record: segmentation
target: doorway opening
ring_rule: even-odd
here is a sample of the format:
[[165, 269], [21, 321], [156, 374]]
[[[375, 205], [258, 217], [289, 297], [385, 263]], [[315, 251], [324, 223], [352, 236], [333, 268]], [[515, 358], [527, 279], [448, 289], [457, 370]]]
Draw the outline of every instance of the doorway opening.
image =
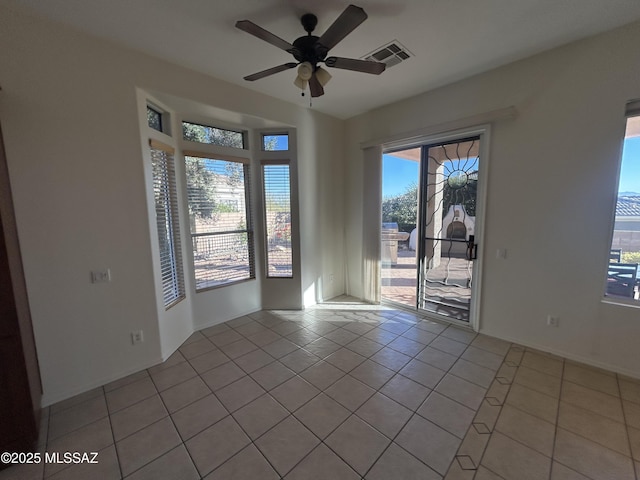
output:
[[480, 158], [480, 135], [385, 152], [383, 156], [383, 180], [381, 268], [381, 297], [385, 301], [416, 309], [450, 321], [469, 322], [474, 288], [473, 275], [477, 275], [476, 212]]

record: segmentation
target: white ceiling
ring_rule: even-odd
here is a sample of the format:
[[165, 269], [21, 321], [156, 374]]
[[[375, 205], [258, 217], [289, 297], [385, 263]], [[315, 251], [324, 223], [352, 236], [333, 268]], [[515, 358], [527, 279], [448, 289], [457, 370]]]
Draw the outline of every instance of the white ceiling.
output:
[[[331, 51], [331, 55], [358, 58], [393, 40], [399, 41], [415, 56], [377, 76], [330, 68], [333, 78], [325, 88], [325, 96], [314, 99], [312, 108], [340, 118], [346, 118], [575, 40], [596, 34], [640, 19], [640, 0], [354, 0], [370, 17]], [[317, 14], [319, 21], [315, 34], [321, 35], [348, 4], [347, 0], [132, 0], [0, 0], [0, 4], [31, 10], [51, 19], [140, 51], [286, 101], [308, 106], [310, 97], [301, 97], [300, 92], [293, 84], [295, 68], [255, 82], [245, 82], [243, 76], [294, 60], [289, 54], [234, 27], [236, 20], [248, 19], [290, 42], [305, 34], [298, 17], [307, 12]]]

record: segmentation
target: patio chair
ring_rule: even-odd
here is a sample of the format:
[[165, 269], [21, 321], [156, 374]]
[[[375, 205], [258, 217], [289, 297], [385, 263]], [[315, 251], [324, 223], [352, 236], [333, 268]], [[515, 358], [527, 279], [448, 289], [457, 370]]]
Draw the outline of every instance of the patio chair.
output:
[[612, 262], [620, 263], [621, 261], [621, 249], [611, 249], [610, 252], [610, 256], [609, 261]]
[[634, 298], [635, 288], [637, 282], [638, 264], [610, 263], [608, 269], [606, 294], [630, 298]]

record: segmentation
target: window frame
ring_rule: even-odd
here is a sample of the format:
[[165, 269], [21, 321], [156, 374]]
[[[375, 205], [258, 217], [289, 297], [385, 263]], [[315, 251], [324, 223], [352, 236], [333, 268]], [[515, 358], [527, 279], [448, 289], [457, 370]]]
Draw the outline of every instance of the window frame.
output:
[[[291, 164], [291, 160], [262, 160], [260, 163], [260, 174], [262, 198], [263, 221], [264, 227], [263, 231], [264, 251], [264, 264], [265, 278], [270, 279], [294, 279], [294, 246], [293, 235], [295, 230], [294, 219], [292, 208], [292, 180], [291, 175], [292, 171]], [[286, 166], [288, 179], [289, 229], [289, 236], [288, 245], [290, 249], [290, 275], [270, 275], [269, 244], [269, 230], [267, 204], [267, 194], [265, 168], [269, 166]]]
[[[612, 253], [614, 249], [614, 240], [616, 229], [616, 225], [617, 209], [620, 197], [619, 190], [622, 177], [622, 171], [625, 143], [627, 139], [627, 131], [629, 119], [636, 118], [640, 121], [640, 100], [634, 100], [626, 104], [624, 119], [624, 127], [622, 139], [622, 144], [617, 164], [617, 169], [615, 199], [612, 208], [611, 222], [607, 256], [607, 265], [605, 272], [602, 293], [602, 302], [633, 307], [640, 308], [640, 298], [622, 296], [608, 293], [610, 277], [611, 277], [611, 266], [617, 264], [624, 265], [624, 262], [612, 262]], [[640, 284], [640, 279], [636, 275], [636, 290]], [[640, 264], [638, 270], [640, 276]]]
[[[186, 288], [184, 278], [184, 268], [182, 260], [182, 248], [181, 243], [180, 220], [175, 159], [175, 153], [174, 148], [152, 138], [149, 143], [151, 162], [151, 172], [153, 197], [155, 202], [154, 210], [156, 214], [156, 225], [158, 238], [160, 277], [162, 288], [162, 300], [166, 312], [186, 298]], [[158, 202], [157, 184], [160, 184], [162, 204]], [[163, 254], [162, 245], [165, 241], [168, 245], [168, 255]], [[161, 172], [162, 178], [158, 179], [156, 166]], [[167, 260], [169, 264], [169, 271], [164, 268]], [[159, 152], [162, 158], [157, 158], [154, 152]], [[160, 226], [161, 213], [165, 218]], [[163, 231], [167, 234], [163, 241]]]
[[[251, 167], [249, 158], [217, 153], [213, 150], [224, 148], [232, 148], [218, 146], [214, 144], [201, 144], [197, 144], [213, 148], [204, 150], [183, 150], [183, 160], [185, 168], [185, 179], [187, 193], [189, 188], [189, 176], [187, 170], [187, 162], [189, 157], [230, 162], [241, 164], [243, 168], [243, 184], [246, 225], [245, 229], [238, 229], [216, 232], [194, 233], [192, 228], [189, 229], [189, 234], [192, 241], [191, 256], [195, 292], [200, 293], [215, 289], [227, 287], [254, 280], [256, 279], [255, 253], [255, 230], [251, 191]], [[249, 272], [248, 277], [212, 285], [198, 287], [199, 282], [196, 270], [196, 260], [193, 239], [198, 237], [228, 235], [229, 234], [247, 234], [247, 251], [248, 255], [247, 264]], [[185, 205], [189, 206], [188, 192]], [[193, 143], [187, 140], [183, 141]]]
[[[180, 122], [180, 126], [181, 130], [180, 135], [181, 140], [190, 144], [197, 145], [205, 145], [223, 148], [245, 151], [249, 149], [248, 142], [248, 136], [246, 130], [230, 128], [212, 124], [204, 121], [192, 121], [183, 118]], [[238, 147], [220, 144], [216, 143], [202, 142], [185, 138], [184, 131], [184, 125], [186, 124], [193, 125], [217, 130], [227, 132], [241, 134], [242, 146]]]

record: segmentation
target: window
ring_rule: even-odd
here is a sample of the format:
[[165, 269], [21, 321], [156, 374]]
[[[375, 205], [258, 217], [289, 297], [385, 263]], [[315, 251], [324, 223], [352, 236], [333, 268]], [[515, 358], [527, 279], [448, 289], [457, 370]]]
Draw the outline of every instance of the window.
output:
[[252, 220], [249, 195], [249, 165], [238, 161], [190, 156], [185, 156], [188, 206], [189, 210], [194, 264], [196, 291], [230, 284], [236, 282], [255, 278]]
[[640, 272], [638, 266], [640, 262], [640, 101], [631, 103], [627, 107], [627, 116], [626, 128], [620, 172], [614, 224], [605, 292], [605, 296], [610, 297], [633, 299], [639, 299], [638, 288]]
[[181, 258], [180, 233], [179, 227], [175, 169], [173, 149], [154, 140], [150, 141], [152, 165], [153, 186], [160, 257], [160, 264], [164, 307], [168, 309], [185, 297], [184, 279]]
[[286, 134], [266, 134], [262, 135], [262, 147], [264, 151], [287, 151], [289, 148], [288, 143], [289, 139], [289, 135], [285, 133]]
[[290, 190], [290, 170], [288, 164], [263, 164], [262, 169], [265, 213], [266, 239], [267, 251], [266, 255], [267, 269], [267, 277], [286, 277], [291, 278], [293, 274], [292, 268], [291, 213]]
[[149, 127], [160, 132], [163, 132], [162, 112], [155, 108], [151, 106], [147, 105], [147, 121]]
[[244, 132], [222, 129], [210, 126], [187, 122], [182, 122], [183, 132], [183, 139], [190, 141], [227, 147], [245, 149]]

